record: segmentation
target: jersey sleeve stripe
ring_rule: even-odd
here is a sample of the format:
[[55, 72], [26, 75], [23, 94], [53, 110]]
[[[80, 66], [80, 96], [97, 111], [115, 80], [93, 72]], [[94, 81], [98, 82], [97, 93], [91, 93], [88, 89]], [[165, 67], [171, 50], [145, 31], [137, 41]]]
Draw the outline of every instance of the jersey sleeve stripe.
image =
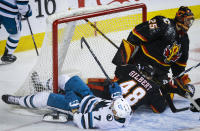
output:
[[81, 113], [85, 113], [88, 103], [89, 100], [96, 97], [93, 96], [87, 96], [81, 101], [80, 108]]
[[11, 10], [7, 10], [5, 9], [0, 7], [0, 12], [6, 13], [12, 15], [17, 15], [18, 14], [17, 9], [15, 12], [9, 11]]
[[186, 63], [182, 63], [176, 62], [177, 65], [181, 66], [186, 67], [187, 64]]
[[149, 54], [145, 46], [143, 45], [141, 45], [142, 50], [144, 54], [148, 57], [152, 59], [158, 63], [164, 66], [171, 66], [168, 64], [166, 64], [160, 61], [154, 57]]
[[88, 114], [88, 122], [90, 130], [92, 127], [93, 129], [93, 121], [92, 116], [92, 112], [91, 112], [89, 113]]
[[132, 31], [133, 35], [137, 36], [139, 39], [145, 42], [147, 42], [147, 39], [140, 34], [134, 29]]
[[1, 4], [13, 9], [18, 9], [18, 7], [17, 6], [12, 4], [5, 1], [0, 1], [0, 5]]
[[81, 120], [81, 124], [84, 129], [86, 129], [85, 123], [85, 119], [84, 115], [82, 115]]
[[90, 104], [87, 106], [87, 110], [86, 108], [85, 113], [91, 112], [94, 106], [94, 103], [97, 101], [95, 100], [90, 101], [92, 102], [87, 102]]

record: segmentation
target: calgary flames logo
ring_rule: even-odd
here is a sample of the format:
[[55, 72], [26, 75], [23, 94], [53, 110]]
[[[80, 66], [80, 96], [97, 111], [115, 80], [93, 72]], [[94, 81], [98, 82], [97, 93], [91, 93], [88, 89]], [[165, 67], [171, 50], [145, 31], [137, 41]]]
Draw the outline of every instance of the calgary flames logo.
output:
[[171, 47], [170, 46], [169, 44], [165, 49], [163, 55], [167, 58], [163, 61], [165, 61], [165, 63], [169, 63], [170, 61], [174, 62], [178, 60], [180, 58], [181, 54], [182, 53], [179, 53], [181, 46], [182, 45], [178, 45], [175, 41]]

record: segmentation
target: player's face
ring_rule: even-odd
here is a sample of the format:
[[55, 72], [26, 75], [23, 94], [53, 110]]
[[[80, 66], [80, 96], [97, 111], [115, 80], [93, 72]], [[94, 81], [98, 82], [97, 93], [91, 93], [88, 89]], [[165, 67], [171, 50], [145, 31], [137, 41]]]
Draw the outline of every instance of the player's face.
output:
[[181, 33], [186, 33], [192, 25], [194, 21], [194, 17], [192, 16], [187, 16], [185, 17], [184, 17], [182, 21], [183, 21], [183, 23], [177, 22], [177, 26], [176, 27], [178, 32]]

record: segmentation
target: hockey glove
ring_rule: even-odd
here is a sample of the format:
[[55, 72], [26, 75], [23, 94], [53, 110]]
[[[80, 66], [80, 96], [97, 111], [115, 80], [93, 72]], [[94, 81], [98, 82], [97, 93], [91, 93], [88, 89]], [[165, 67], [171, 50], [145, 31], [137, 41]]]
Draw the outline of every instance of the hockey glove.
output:
[[66, 92], [65, 97], [65, 99], [69, 101], [69, 105], [70, 109], [73, 113], [77, 111], [78, 111], [79, 105], [80, 104], [76, 95], [73, 91], [68, 91], [70, 92]]
[[[193, 104], [191, 102], [190, 106], [190, 110], [193, 112], [199, 112]], [[194, 101], [200, 106], [200, 98], [199, 98]]]
[[111, 95], [111, 98], [115, 100], [116, 99], [120, 97], [122, 97], [122, 93], [121, 88], [118, 84], [119, 83], [114, 82], [116, 83], [114, 83], [111, 85], [109, 85], [109, 91]]
[[28, 6], [28, 10], [24, 16], [26, 18], [30, 17], [31, 15], [32, 17], [32, 10], [29, 4]]
[[175, 79], [174, 81], [174, 85], [176, 88], [175, 87], [176, 92], [175, 93], [179, 94], [180, 96], [187, 97], [185, 96], [189, 93], [191, 97], [194, 95], [195, 89], [193, 85], [189, 84], [187, 84], [191, 81], [189, 77], [188, 78], [188, 74], [184, 74], [184, 75], [180, 77]]

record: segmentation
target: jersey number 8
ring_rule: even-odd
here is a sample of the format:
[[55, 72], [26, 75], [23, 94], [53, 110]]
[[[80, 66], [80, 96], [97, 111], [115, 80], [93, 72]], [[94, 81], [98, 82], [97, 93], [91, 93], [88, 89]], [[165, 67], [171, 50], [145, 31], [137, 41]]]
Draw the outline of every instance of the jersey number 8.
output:
[[[146, 93], [145, 89], [144, 89], [141, 87], [140, 86], [136, 87], [135, 87], [137, 84], [138, 83], [132, 80], [128, 81], [127, 81], [120, 84], [120, 86], [122, 89], [122, 94], [127, 96], [124, 98], [129, 102], [131, 106], [135, 105], [136, 103], [146, 95]], [[133, 88], [135, 89], [131, 91], [132, 88]]]

